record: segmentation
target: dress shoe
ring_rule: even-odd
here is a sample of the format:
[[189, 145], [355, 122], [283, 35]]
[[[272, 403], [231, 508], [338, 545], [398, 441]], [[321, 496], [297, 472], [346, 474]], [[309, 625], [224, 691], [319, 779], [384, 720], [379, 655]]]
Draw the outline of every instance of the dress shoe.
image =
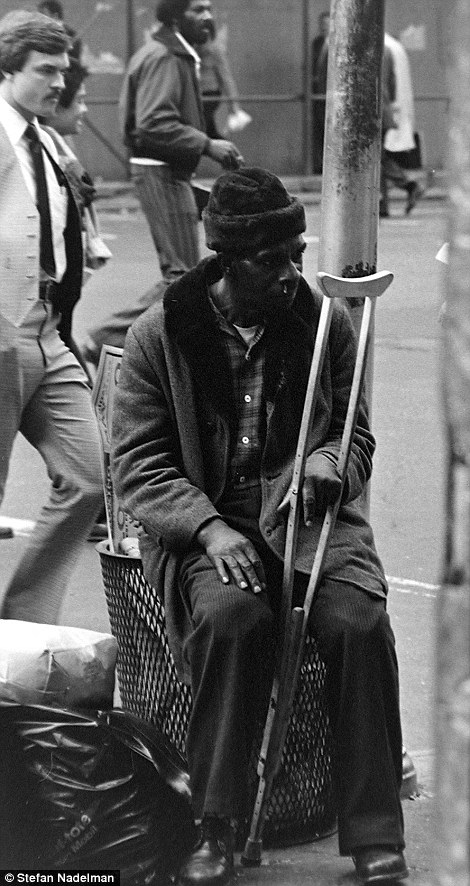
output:
[[419, 184], [415, 181], [410, 181], [407, 186], [408, 197], [405, 209], [405, 214], [408, 215], [412, 210], [415, 206], [419, 198], [422, 196], [423, 190]]
[[378, 845], [358, 849], [353, 855], [357, 875], [361, 884], [371, 884], [390, 883], [406, 878], [408, 873], [406, 862], [402, 851], [390, 846], [382, 846]]
[[206, 816], [199, 827], [199, 839], [180, 871], [178, 879], [178, 886], [220, 886], [229, 882], [234, 872], [233, 849], [234, 840], [232, 828], [228, 820], [210, 816]]

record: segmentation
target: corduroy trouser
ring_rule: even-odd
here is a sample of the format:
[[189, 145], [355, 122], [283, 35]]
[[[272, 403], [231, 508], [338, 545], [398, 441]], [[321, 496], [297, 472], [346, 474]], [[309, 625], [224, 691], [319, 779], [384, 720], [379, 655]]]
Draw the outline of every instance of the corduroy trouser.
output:
[[[256, 723], [265, 718], [272, 672], [275, 620], [282, 577], [282, 564], [261, 539], [255, 518], [243, 516], [243, 502], [239, 497], [220, 509], [228, 523], [251, 538], [261, 557], [267, 573], [268, 592], [258, 596], [233, 584], [222, 585], [207, 555], [197, 547], [185, 556], [180, 571], [180, 588], [194, 626], [184, 648], [191, 670], [193, 705], [187, 736], [187, 750], [195, 817], [210, 813], [238, 819], [246, 814], [248, 759]], [[338, 806], [339, 850], [349, 856], [356, 848], [378, 844], [404, 847], [402, 810], [399, 796], [402, 768], [402, 742], [399, 708], [398, 668], [394, 638], [384, 601], [356, 587], [338, 581], [324, 580], [313, 607], [310, 630], [317, 642], [319, 653], [327, 665], [327, 695], [335, 748], [334, 774]], [[295, 593], [302, 599], [309, 576], [297, 575]]]
[[1, 317], [0, 326], [0, 503], [3, 498], [12, 448], [18, 431], [38, 451], [46, 465], [51, 484], [50, 497], [40, 513], [23, 555], [8, 585], [0, 610], [0, 617], [54, 624], [58, 622], [66, 590], [80, 553], [103, 502], [99, 433], [84, 372], [73, 355], [60, 339], [50, 306], [38, 301], [21, 327], [14, 327]]

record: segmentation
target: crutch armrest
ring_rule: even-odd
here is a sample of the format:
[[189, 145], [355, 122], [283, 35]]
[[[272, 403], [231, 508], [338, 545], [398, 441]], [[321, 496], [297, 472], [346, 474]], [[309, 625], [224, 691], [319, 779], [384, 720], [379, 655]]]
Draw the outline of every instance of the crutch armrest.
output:
[[364, 277], [346, 278], [333, 275], [323, 271], [319, 271], [316, 276], [317, 283], [323, 295], [329, 298], [338, 298], [343, 299], [368, 297], [373, 298], [377, 297], [383, 294], [393, 281], [394, 277], [393, 273], [389, 271], [381, 271]]

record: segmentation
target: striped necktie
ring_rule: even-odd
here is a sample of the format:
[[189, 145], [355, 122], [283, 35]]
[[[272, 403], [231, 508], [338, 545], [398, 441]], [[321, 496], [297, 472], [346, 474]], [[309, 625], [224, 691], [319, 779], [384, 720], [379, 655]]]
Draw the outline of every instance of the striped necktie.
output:
[[46, 175], [42, 146], [38, 131], [34, 125], [29, 122], [24, 134], [27, 141], [32, 159], [36, 185], [36, 202], [40, 218], [40, 266], [49, 277], [54, 278], [56, 270], [53, 247], [51, 218]]

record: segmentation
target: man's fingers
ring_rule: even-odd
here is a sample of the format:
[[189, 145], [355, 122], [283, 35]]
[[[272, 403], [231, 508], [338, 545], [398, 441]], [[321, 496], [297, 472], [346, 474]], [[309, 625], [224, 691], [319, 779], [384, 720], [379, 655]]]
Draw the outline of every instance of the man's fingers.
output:
[[249, 578], [251, 587], [254, 593], [260, 593], [266, 590], [267, 584], [263, 565], [259, 557], [257, 552], [254, 548], [250, 548], [247, 552], [248, 562], [244, 567], [245, 571]]
[[254, 565], [255, 570], [258, 581], [258, 583], [261, 592], [266, 591], [267, 587], [267, 583], [264, 568], [262, 562], [259, 559]]
[[214, 565], [219, 578], [225, 584], [229, 583], [230, 579], [229, 574], [226, 568], [224, 561], [220, 558], [215, 558]]
[[318, 503], [314, 497], [313, 498], [310, 491], [308, 496], [304, 487], [302, 499], [303, 508], [304, 522], [306, 526], [312, 526], [314, 519], [316, 506]]
[[231, 578], [240, 588], [245, 589], [249, 587], [255, 593], [260, 593], [264, 591], [266, 586], [263, 567], [258, 558], [254, 558], [254, 562], [250, 561], [246, 556], [240, 557], [238, 560], [235, 556], [231, 555], [223, 558], [216, 565], [217, 572], [223, 583], [227, 584]]
[[287, 509], [290, 503], [291, 494], [291, 490], [289, 489], [285, 495], [277, 509], [279, 513], [281, 513]]
[[251, 588], [254, 593], [261, 593], [264, 589], [263, 584], [260, 580], [257, 573], [256, 569], [250, 564], [244, 567], [244, 572], [247, 579]]

